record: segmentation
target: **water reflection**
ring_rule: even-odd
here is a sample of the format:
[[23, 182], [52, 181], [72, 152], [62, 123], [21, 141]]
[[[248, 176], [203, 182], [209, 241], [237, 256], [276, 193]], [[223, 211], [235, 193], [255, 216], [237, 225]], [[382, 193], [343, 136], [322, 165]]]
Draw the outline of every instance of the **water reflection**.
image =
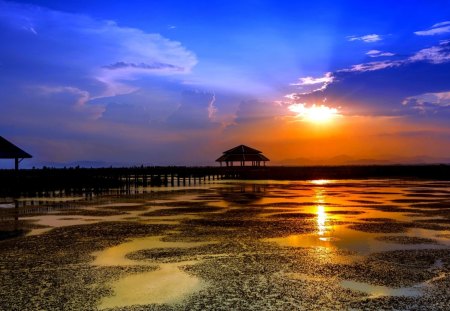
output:
[[150, 237], [137, 238], [109, 248], [107, 248], [99, 252], [94, 252], [95, 259], [92, 264], [98, 266], [119, 266], [142, 265], [150, 265], [155, 263], [148, 262], [141, 260], [134, 260], [127, 258], [127, 255], [142, 250], [147, 250], [161, 248], [188, 248], [206, 245], [211, 242], [173, 242], [163, 241], [164, 236], [148, 236]]
[[245, 205], [257, 203], [259, 201], [264, 197], [266, 190], [265, 185], [253, 184], [241, 184], [235, 187], [221, 188], [218, 189], [219, 194], [222, 196], [223, 200], [228, 203], [240, 205]]
[[[222, 303], [222, 293], [226, 294], [222, 309], [231, 308], [262, 297], [272, 290], [283, 303], [287, 301], [282, 290], [290, 288], [289, 292], [299, 292], [299, 302], [310, 301], [308, 280], [319, 303], [322, 295], [328, 304], [334, 303], [332, 288], [337, 294], [344, 293], [341, 301], [351, 301], [355, 296], [344, 296], [353, 291], [367, 293], [364, 299], [385, 296], [414, 296], [420, 294], [423, 285], [406, 288], [394, 288], [395, 283], [379, 286], [381, 278], [390, 277], [392, 271], [398, 272], [393, 280], [410, 279], [409, 271], [402, 264], [404, 255], [398, 257], [399, 270], [384, 269], [385, 262], [376, 260], [364, 261], [371, 253], [394, 250], [427, 249], [424, 254], [432, 253], [432, 249], [448, 249], [450, 245], [450, 232], [444, 230], [445, 208], [450, 198], [450, 191], [446, 196], [432, 199], [444, 207], [425, 208], [428, 205], [417, 206], [418, 200], [430, 199], [435, 192], [445, 191], [434, 184], [423, 182], [387, 183], [383, 181], [318, 181], [303, 181], [254, 183], [232, 182], [201, 191], [174, 192], [169, 195], [155, 195], [116, 197], [88, 204], [74, 203], [77, 210], [61, 209], [44, 216], [33, 208], [26, 219], [30, 224], [58, 227], [108, 221], [130, 221], [130, 231], [134, 228], [132, 222], [151, 224], [174, 222], [162, 234], [170, 234], [174, 239], [168, 242], [163, 236], [135, 237], [122, 243], [91, 254], [95, 257], [91, 263], [99, 273], [94, 275], [109, 274], [108, 279], [99, 279], [111, 295], [99, 299], [97, 308], [158, 309], [187, 309], [169, 304], [182, 304], [184, 299], [196, 294], [192, 301]], [[85, 245], [101, 245], [90, 241], [90, 232], [84, 228], [72, 228], [67, 234], [73, 234], [74, 246], [84, 251], [90, 249]], [[330, 272], [345, 268], [358, 274], [373, 268], [378, 269], [364, 277], [365, 283], [340, 278], [354, 275], [337, 273], [335, 278], [330, 277]], [[23, 245], [37, 246], [26, 241], [44, 241], [53, 244], [57, 253], [63, 244], [53, 240], [66, 233], [65, 228], [42, 238], [25, 239]], [[285, 283], [280, 276], [286, 271], [298, 271], [305, 274], [285, 276], [303, 281]], [[196, 248], [204, 244], [203, 240], [217, 239], [217, 246]], [[101, 231], [99, 224], [93, 232], [121, 234], [123, 229]], [[438, 260], [436, 271], [445, 270], [445, 257]], [[417, 244], [417, 240], [407, 238], [431, 238], [433, 243]], [[281, 248], [260, 241], [266, 237], [275, 237], [262, 241], [276, 242]], [[406, 195], [421, 184], [414, 198]], [[433, 285], [444, 286], [434, 278], [426, 281]], [[51, 229], [43, 227], [31, 233], [40, 234]], [[166, 306], [137, 307], [137, 305], [166, 304]], [[419, 252], [412, 260], [423, 260]], [[51, 268], [57, 273], [66, 266]], [[210, 212], [210, 206], [224, 207]], [[445, 256], [445, 252], [436, 252], [433, 256]], [[262, 277], [255, 282], [255, 271]], [[360, 230], [350, 229], [358, 223]], [[21, 269], [33, 264], [20, 264]], [[118, 278], [109, 278], [119, 272]], [[10, 205], [0, 209], [14, 208]], [[307, 248], [300, 250], [291, 246]], [[396, 244], [402, 240], [407, 244]]]
[[182, 302], [186, 297], [199, 291], [206, 286], [206, 283], [200, 279], [189, 274], [180, 269], [181, 267], [196, 264], [197, 262], [194, 261], [190, 262], [166, 263], [160, 265], [158, 269], [159, 270], [129, 275], [113, 282], [111, 285], [114, 295], [103, 297], [98, 306], [99, 309], [103, 309], [127, 307], [139, 305], [160, 304], [176, 304]]
[[[318, 205], [317, 208], [317, 222], [318, 234], [319, 236], [323, 236], [326, 233], [327, 229], [326, 225], [325, 225], [327, 218], [327, 217], [324, 206], [322, 205]], [[320, 238], [321, 240], [324, 238]]]
[[171, 304], [178, 303], [188, 296], [200, 290], [206, 286], [206, 283], [202, 280], [185, 272], [181, 267], [197, 264], [199, 261], [185, 261], [173, 263], [166, 263], [155, 261], [136, 260], [128, 258], [128, 255], [141, 250], [190, 248], [209, 244], [212, 242], [169, 242], [163, 240], [164, 236], [148, 236], [150, 237], [137, 238], [112, 247], [107, 248], [99, 252], [92, 253], [96, 257], [91, 265], [104, 267], [144, 265], [153, 266], [157, 265], [157, 270], [129, 275], [114, 281], [108, 285], [113, 289], [114, 295], [103, 297], [98, 306], [99, 309], [104, 309], [130, 306], [135, 305], [162, 304]]
[[311, 183], [315, 185], [323, 185], [327, 184], [331, 182], [330, 180], [323, 179], [319, 179], [317, 180], [312, 180]]
[[[319, 240], [326, 241], [326, 238], [322, 237], [326, 234], [327, 230], [328, 232], [326, 224], [327, 220], [327, 215], [324, 204], [325, 203], [325, 199], [324, 190], [322, 189], [316, 189], [315, 192], [315, 199], [317, 204], [318, 202], [317, 209], [317, 225], [318, 235], [320, 236]], [[317, 180], [312, 182], [317, 182], [317, 184], [323, 184], [327, 182], [329, 182], [325, 180]]]
[[[284, 237], [264, 239], [265, 241], [274, 242], [282, 246], [287, 246], [315, 248], [319, 252], [329, 249], [347, 250], [360, 255], [365, 255], [375, 252], [397, 250], [422, 249], [427, 248], [431, 249], [444, 248], [450, 244], [449, 239], [438, 235], [438, 231], [432, 230], [409, 228], [403, 232], [383, 232], [383, 228], [378, 232], [364, 231], [353, 229], [343, 222], [369, 224], [399, 223], [400, 227], [404, 222], [409, 222], [414, 219], [420, 219], [413, 213], [414, 209], [410, 207], [408, 202], [402, 203], [401, 210], [397, 211], [395, 206], [390, 205], [393, 199], [404, 199], [404, 191], [408, 189], [408, 185], [393, 186], [385, 187], [382, 180], [378, 186], [368, 181], [364, 181], [364, 190], [361, 190], [361, 182], [348, 182], [324, 180], [313, 180], [307, 182], [316, 186], [311, 188], [303, 187], [297, 187], [285, 193], [290, 194], [296, 193], [299, 197], [292, 199], [292, 194], [288, 199], [277, 198], [277, 202], [308, 202], [308, 198], [305, 194], [309, 193], [309, 197], [314, 199], [311, 205], [304, 204], [297, 208], [303, 212], [315, 214], [315, 233], [295, 234]], [[387, 235], [396, 236], [404, 236], [414, 238], [418, 237], [432, 239], [435, 243], [397, 243], [391, 239], [391, 241], [385, 241], [379, 238]], [[369, 201], [367, 197], [370, 193], [375, 198], [381, 203], [376, 204]], [[431, 217], [422, 216], [425, 220]], [[387, 204], [385, 209], [383, 204]]]
[[395, 288], [384, 286], [375, 285], [367, 283], [354, 281], [350, 280], [344, 280], [339, 283], [344, 288], [359, 292], [362, 292], [369, 295], [369, 298], [376, 298], [384, 296], [393, 296], [414, 297], [421, 296], [423, 288], [425, 288], [426, 283], [415, 285], [417, 286]]
[[[205, 217], [201, 213], [191, 214], [190, 209], [186, 207], [185, 212], [156, 216], [145, 215], [155, 210], [176, 208], [184, 201], [226, 208], [240, 208], [257, 207], [261, 212], [258, 217], [267, 221], [267, 215], [297, 213], [315, 214], [310, 225], [314, 226], [314, 233], [302, 234], [281, 238], [278, 242], [283, 245], [303, 247], [321, 247], [351, 250], [361, 254], [395, 249], [436, 248], [449, 245], [448, 232], [412, 227], [403, 232], [386, 234], [387, 233], [355, 230], [342, 223], [373, 224], [381, 224], [414, 222], [427, 220], [433, 217], [440, 221], [441, 216], [434, 214], [426, 215], [427, 210], [422, 208], [423, 214], [417, 213], [418, 207], [413, 206], [417, 200], [429, 199], [431, 193], [442, 193], [447, 187], [438, 187], [432, 182], [413, 182], [374, 180], [320, 180], [306, 181], [258, 181], [234, 181], [221, 184], [205, 185], [210, 192], [169, 191], [172, 195], [156, 193], [142, 196], [118, 197], [112, 196], [107, 200], [103, 199], [83, 201], [84, 196], [32, 198], [22, 198], [16, 201], [19, 206], [1, 200], [0, 210], [10, 225], [14, 223], [14, 211], [18, 211], [21, 218], [31, 224], [28, 232], [32, 235], [45, 233], [55, 227], [59, 227], [97, 223], [104, 221], [137, 221], [142, 223], [179, 225], [184, 220]], [[393, 238], [389, 241], [381, 239], [384, 235], [428, 238], [433, 239], [436, 243], [420, 245], [416, 244], [398, 245]], [[3, 228], [13, 231], [18, 228], [10, 227], [5, 221]], [[411, 192], [418, 194], [414, 198], [408, 197]], [[173, 206], [157, 204], [174, 202]], [[78, 213], [70, 214], [70, 209], [76, 209]], [[441, 197], [435, 200], [446, 204]], [[51, 205], [46, 204], [51, 201]]]

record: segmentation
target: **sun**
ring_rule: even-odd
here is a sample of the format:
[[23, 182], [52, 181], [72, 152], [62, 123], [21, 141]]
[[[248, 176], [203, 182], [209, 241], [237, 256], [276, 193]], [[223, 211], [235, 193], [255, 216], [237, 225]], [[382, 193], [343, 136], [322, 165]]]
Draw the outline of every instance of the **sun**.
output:
[[306, 104], [300, 103], [298, 104], [293, 104], [288, 107], [289, 110], [297, 114], [297, 117], [305, 121], [316, 123], [325, 123], [329, 122], [337, 117], [341, 116], [337, 108], [333, 108], [323, 105], [317, 106], [315, 104], [307, 108]]

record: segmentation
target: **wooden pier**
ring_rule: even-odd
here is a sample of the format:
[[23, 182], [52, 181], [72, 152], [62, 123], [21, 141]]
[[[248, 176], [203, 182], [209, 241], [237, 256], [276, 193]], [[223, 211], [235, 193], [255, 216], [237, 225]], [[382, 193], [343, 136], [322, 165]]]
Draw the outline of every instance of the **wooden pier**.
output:
[[0, 170], [0, 197], [11, 196], [31, 196], [35, 197], [46, 196], [87, 195], [91, 193], [101, 193], [113, 188], [122, 189], [141, 187], [161, 186], [166, 187], [176, 187], [196, 185], [216, 180], [241, 178], [237, 170], [218, 167], [143, 167], [119, 168], [79, 168], [57, 169], [50, 168], [13, 171], [15, 170]]
[[122, 189], [153, 186], [174, 187], [197, 185], [217, 180], [231, 179], [252, 180], [294, 180], [384, 178], [416, 178], [446, 180], [450, 180], [450, 165], [400, 165], [382, 166], [375, 165], [371, 166], [322, 166], [288, 167], [277, 166], [265, 167], [182, 167], [178, 166], [168, 167], [148, 167], [112, 168], [79, 168], [57, 169], [50, 168], [38, 169], [29, 169], [17, 171], [11, 170], [0, 170], [0, 197], [11, 197], [28, 196], [35, 197], [46, 196], [87, 195], [94, 193], [101, 193], [110, 189]]

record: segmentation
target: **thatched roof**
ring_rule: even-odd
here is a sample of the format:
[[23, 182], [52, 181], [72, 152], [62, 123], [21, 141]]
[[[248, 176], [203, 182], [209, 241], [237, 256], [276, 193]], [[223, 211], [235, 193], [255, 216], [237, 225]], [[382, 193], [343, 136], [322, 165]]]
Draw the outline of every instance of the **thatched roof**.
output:
[[252, 148], [244, 145], [240, 145], [224, 152], [223, 151], [223, 155], [216, 160], [216, 162], [223, 162], [244, 161], [271, 161], [263, 155], [261, 151]]
[[233, 148], [222, 153], [227, 154], [261, 154], [262, 152], [258, 150], [252, 148], [245, 145], [240, 145], [238, 146]]
[[227, 162], [250, 161], [270, 161], [268, 158], [261, 154], [252, 154], [248, 155], [244, 154], [234, 154], [230, 155], [224, 154], [215, 161], [218, 162]]
[[0, 137], [0, 158], [6, 159], [25, 158], [32, 158], [32, 156], [18, 147], [13, 144], [1, 136]]

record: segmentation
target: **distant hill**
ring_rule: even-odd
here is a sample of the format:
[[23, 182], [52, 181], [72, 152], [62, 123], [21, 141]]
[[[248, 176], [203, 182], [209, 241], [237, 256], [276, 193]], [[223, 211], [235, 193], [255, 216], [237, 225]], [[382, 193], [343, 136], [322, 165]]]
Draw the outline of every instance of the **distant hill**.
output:
[[55, 168], [73, 167], [90, 168], [116, 167], [124, 167], [131, 166], [131, 164], [123, 162], [117, 162], [95, 161], [74, 161], [72, 162], [46, 162], [28, 163], [24, 162], [23, 168], [29, 168], [34, 166], [38, 168], [44, 167]]
[[302, 157], [290, 159], [286, 159], [279, 161], [272, 161], [271, 165], [279, 165], [294, 166], [299, 165], [303, 166], [318, 165], [380, 165], [403, 164], [427, 164], [450, 163], [450, 158], [441, 158], [425, 156], [402, 157], [384, 156], [380, 159], [370, 158], [357, 158], [347, 155], [341, 155], [328, 158], [312, 158]]
[[[385, 165], [404, 164], [408, 165], [415, 164], [450, 164], [450, 158], [443, 158], [424, 156], [402, 157], [396, 157], [388, 155], [383, 156], [379, 159], [371, 158], [359, 158], [346, 155], [339, 155], [334, 157], [324, 158], [317, 158], [301, 157], [277, 161], [273, 160], [268, 163], [269, 166], [300, 166], [333, 165], [337, 166], [342, 165]], [[200, 159], [193, 163], [141, 163], [119, 162], [97, 161], [82, 161], [60, 162], [45, 162], [34, 159], [26, 159], [21, 164], [21, 168], [29, 169], [33, 167], [40, 168], [44, 167], [55, 168], [73, 167], [90, 168], [117, 167], [148, 166], [215, 166], [218, 164], [211, 160], [209, 161], [203, 161]], [[14, 162], [11, 160], [0, 161], [0, 169], [14, 169]]]

